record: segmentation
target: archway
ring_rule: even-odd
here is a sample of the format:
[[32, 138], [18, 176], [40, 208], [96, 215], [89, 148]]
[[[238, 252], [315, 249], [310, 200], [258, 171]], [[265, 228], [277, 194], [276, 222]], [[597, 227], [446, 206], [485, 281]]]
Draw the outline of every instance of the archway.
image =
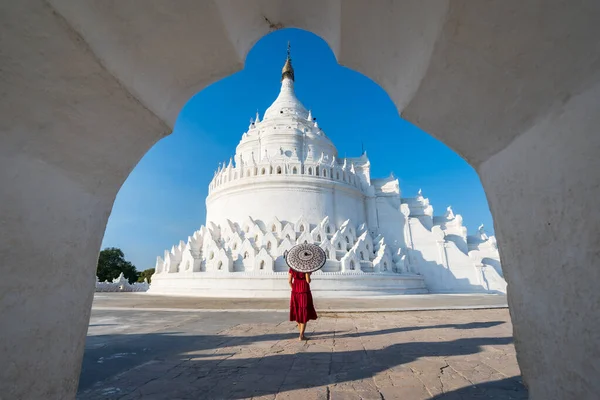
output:
[[[589, 1], [564, 9], [559, 2], [528, 4], [517, 1], [465, 5], [457, 1], [444, 1], [434, 4], [402, 2], [374, 6], [369, 3], [341, 3], [263, 7], [253, 0], [240, 5], [200, 3], [166, 11], [156, 4], [135, 12], [136, 24], [122, 3], [109, 9], [93, 3], [80, 3], [77, 8], [65, 2], [6, 4], [1, 14], [8, 62], [11, 79], [1, 83], [5, 98], [0, 112], [4, 120], [1, 163], [2, 201], [2, 238], [1, 243], [5, 268], [2, 291], [7, 294], [0, 312], [7, 347], [0, 356], [15, 368], [0, 371], [2, 383], [14, 397], [73, 397], [90, 308], [94, 263], [110, 210], [119, 187], [142, 155], [169, 130], [184, 102], [199, 89], [239, 69], [246, 52], [264, 33], [282, 26], [299, 26], [325, 37], [342, 63], [371, 77], [385, 88], [403, 115], [456, 150], [478, 170], [490, 201], [507, 279], [520, 364], [533, 398], [583, 398], [599, 389], [595, 374], [585, 364], [597, 346], [598, 313], [591, 305], [598, 303], [598, 212], [592, 201], [598, 197], [598, 102], [599, 94], [596, 50], [598, 3]], [[46, 378], [35, 380], [16, 372], [34, 368]], [[562, 168], [551, 172], [548, 159]]]

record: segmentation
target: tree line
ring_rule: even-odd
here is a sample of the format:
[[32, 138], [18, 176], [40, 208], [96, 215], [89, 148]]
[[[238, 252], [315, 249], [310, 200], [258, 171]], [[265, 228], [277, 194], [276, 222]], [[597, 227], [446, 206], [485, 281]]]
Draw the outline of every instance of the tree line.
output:
[[111, 281], [116, 278], [122, 273], [129, 282], [131, 284], [135, 282], [143, 282], [146, 277], [150, 284], [152, 274], [154, 273], [155, 269], [153, 268], [142, 271], [137, 271], [136, 267], [130, 262], [126, 260], [122, 249], [111, 247], [101, 251], [99, 255], [97, 269], [97, 276], [100, 281]]

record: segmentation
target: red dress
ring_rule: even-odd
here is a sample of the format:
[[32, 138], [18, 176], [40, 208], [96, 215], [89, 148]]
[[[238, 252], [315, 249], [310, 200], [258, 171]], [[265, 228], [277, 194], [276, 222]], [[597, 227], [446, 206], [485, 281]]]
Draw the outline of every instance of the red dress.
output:
[[292, 276], [292, 289], [290, 303], [290, 321], [295, 321], [298, 323], [305, 323], [310, 320], [317, 320], [317, 314], [313, 304], [313, 301], [309, 283], [305, 280], [305, 274], [296, 271], [290, 268], [289, 272]]

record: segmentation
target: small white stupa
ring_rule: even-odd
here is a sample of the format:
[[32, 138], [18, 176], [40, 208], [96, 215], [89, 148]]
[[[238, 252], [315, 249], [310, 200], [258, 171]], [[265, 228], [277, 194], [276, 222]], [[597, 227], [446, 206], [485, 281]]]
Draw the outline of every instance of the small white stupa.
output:
[[482, 226], [476, 236], [468, 236], [460, 215], [455, 215], [450, 206], [443, 217], [434, 217], [432, 207], [420, 191], [415, 198], [402, 198], [398, 180], [392, 175], [382, 179], [370, 179], [370, 162], [365, 153], [355, 158], [340, 158], [334, 145], [317, 124], [316, 120], [297, 98], [294, 91], [295, 76], [288, 47], [288, 56], [282, 70], [281, 89], [277, 99], [266, 111], [261, 121], [258, 114], [242, 137], [233, 159], [219, 167], [208, 189], [206, 225], [157, 259], [156, 269], [149, 292], [161, 294], [240, 297], [287, 297], [289, 293], [284, 252], [297, 243], [316, 243], [324, 249], [328, 259], [324, 268], [316, 273], [311, 286], [315, 296], [345, 297], [434, 292], [506, 292], [495, 238], [486, 236]]

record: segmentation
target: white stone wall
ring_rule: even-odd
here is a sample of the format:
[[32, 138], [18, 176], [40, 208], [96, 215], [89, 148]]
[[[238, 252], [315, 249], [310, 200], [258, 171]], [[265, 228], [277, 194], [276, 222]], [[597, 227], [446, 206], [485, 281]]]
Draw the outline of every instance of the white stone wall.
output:
[[270, 273], [288, 270], [282, 255], [297, 243], [313, 243], [322, 247], [326, 252], [328, 260], [323, 272], [353, 273], [372, 272], [400, 273], [409, 272], [396, 267], [393, 260], [393, 247], [388, 245], [384, 237], [379, 235], [375, 239], [367, 230], [365, 224], [357, 225], [349, 220], [337, 227], [327, 216], [317, 224], [312, 224], [302, 217], [293, 223], [273, 218], [266, 221], [260, 221], [247, 217], [240, 223], [227, 220], [222, 226], [210, 222], [208, 227], [203, 227], [192, 235], [186, 243], [182, 242], [165, 253], [163, 258], [157, 257], [156, 278], [175, 273], [214, 272], [232, 273], [239, 272], [249, 272]]
[[420, 192], [416, 198], [403, 199], [402, 208], [406, 217], [404, 233], [410, 268], [424, 277], [430, 292], [479, 292], [484, 291], [506, 293], [506, 283], [502, 275], [499, 253], [496, 244], [495, 238], [487, 236], [481, 226], [475, 236], [468, 236], [460, 215], [455, 215], [450, 206], [442, 217], [433, 217], [433, 208]]
[[319, 282], [314, 289], [320, 297], [423, 293], [427, 292], [423, 277], [410, 271], [405, 267], [403, 259], [394, 257], [393, 249], [380, 234], [375, 238], [367, 231], [365, 223], [358, 225], [349, 220], [337, 226], [327, 216], [317, 224], [312, 224], [302, 217], [293, 223], [275, 218], [265, 221], [255, 220], [247, 216], [240, 224], [229, 220], [219, 225], [211, 223], [197, 231], [188, 240], [165, 252], [164, 257], [158, 257], [151, 292], [166, 294], [183, 294], [211, 296], [274, 297], [288, 296], [287, 275], [288, 268], [283, 257], [285, 252], [298, 243], [314, 243], [325, 249], [327, 261], [323, 269], [317, 272]]
[[[370, 231], [365, 223], [359, 225], [349, 220], [337, 226], [328, 216], [315, 225], [304, 218], [291, 222], [274, 218], [267, 220], [256, 220], [248, 216], [235, 222], [227, 219], [221, 224], [211, 222], [188, 238], [187, 243], [181, 242], [157, 260], [152, 292], [176, 291], [191, 292], [193, 287], [199, 288], [198, 284], [191, 281], [200, 276], [214, 280], [215, 287], [205, 292], [219, 295], [219, 290], [231, 292], [222, 279], [233, 279], [237, 282], [249, 279], [247, 290], [255, 289], [266, 297], [264, 283], [249, 278], [256, 275], [268, 280], [282, 279], [278, 274], [288, 270], [283, 257], [284, 253], [297, 243], [314, 243], [325, 249], [328, 260], [321, 273], [352, 276], [357, 282], [346, 289], [350, 291], [362, 285], [364, 291], [377, 292], [371, 285], [374, 281], [362, 278], [383, 274], [424, 280], [422, 287], [432, 292], [481, 292], [506, 293], [506, 284], [503, 278], [495, 238], [486, 236], [482, 226], [476, 235], [467, 237], [460, 215], [454, 215], [450, 207], [443, 217], [431, 217], [433, 210], [427, 199], [421, 195], [413, 199], [405, 199], [395, 214], [387, 199], [382, 199], [394, 221], [399, 221], [398, 229], [393, 231], [393, 223], [389, 223], [390, 236]], [[279, 283], [271, 282], [277, 292], [286, 288]], [[405, 289], [403, 280], [397, 280], [398, 291]], [[185, 288], [187, 278], [190, 286]], [[419, 289], [418, 285], [410, 289]]]
[[[249, 215], [261, 221], [267, 221], [276, 216], [282, 220], [289, 221], [296, 221], [303, 217], [313, 225], [320, 223], [324, 216], [329, 216], [332, 222], [340, 226], [347, 218], [359, 224], [366, 222], [366, 210], [365, 197], [360, 188], [349, 183], [321, 176], [292, 174], [271, 175], [243, 177], [226, 185], [209, 195], [206, 202], [207, 210], [207, 221], [219, 224], [228, 219], [234, 222], [240, 223]], [[309, 168], [304, 168], [307, 173]]]
[[146, 278], [143, 282], [134, 282], [132, 285], [124, 276], [122, 272], [120, 275], [111, 282], [107, 281], [101, 282], [96, 278], [95, 292], [146, 292], [150, 287]]

